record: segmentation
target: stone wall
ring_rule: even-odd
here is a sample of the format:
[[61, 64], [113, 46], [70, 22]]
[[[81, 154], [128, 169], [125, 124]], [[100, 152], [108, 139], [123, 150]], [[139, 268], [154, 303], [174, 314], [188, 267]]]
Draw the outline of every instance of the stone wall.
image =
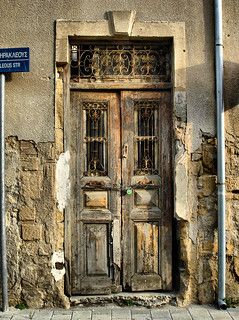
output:
[[[6, 141], [6, 183], [7, 205], [7, 232], [10, 305], [15, 305], [23, 303], [30, 307], [36, 308], [58, 306], [69, 306], [69, 301], [64, 292], [64, 214], [57, 209], [55, 176], [56, 172], [56, 165], [55, 144], [50, 142], [46, 143], [35, 143], [31, 141], [20, 141], [15, 137], [8, 137]], [[179, 145], [186, 160], [186, 173], [188, 177], [188, 186], [183, 190], [187, 193], [188, 205], [188, 211], [185, 217], [176, 217], [175, 222], [176, 237], [174, 249], [177, 257], [174, 261], [175, 279], [175, 286], [178, 291], [178, 304], [185, 304], [193, 302], [200, 303], [211, 303], [215, 301], [217, 292], [217, 205], [216, 182], [216, 139], [208, 133], [201, 133], [201, 147], [192, 153], [186, 149], [190, 142], [190, 136], [185, 120], [179, 118], [176, 127], [175, 146]], [[238, 135], [227, 134], [226, 139], [227, 213], [227, 296], [237, 302], [238, 296], [239, 266], [239, 249], [238, 240], [239, 220], [237, 216], [239, 205], [239, 180], [237, 175], [239, 163]]]
[[207, 303], [215, 301], [216, 295], [217, 271], [217, 209], [216, 168], [216, 151], [215, 138], [207, 134], [203, 134], [201, 148], [192, 154], [192, 175], [196, 178], [197, 208], [197, 216], [194, 215], [192, 223], [190, 222], [192, 230], [194, 242], [196, 246], [196, 257], [195, 261], [197, 268], [197, 295], [199, 303]]
[[36, 308], [67, 305], [67, 301], [64, 295], [64, 286], [63, 279], [64, 273], [63, 236], [64, 225], [63, 220], [63, 215], [58, 213], [55, 209], [56, 205], [55, 196], [55, 166], [54, 143], [35, 143], [32, 141], [20, 141], [15, 137], [9, 137], [6, 141], [6, 167], [7, 221], [7, 238], [9, 281], [9, 291], [10, 305], [25, 304], [29, 307]]
[[[217, 225], [218, 220], [217, 216], [216, 157], [216, 139], [210, 135], [204, 133], [202, 136], [202, 142], [201, 147], [191, 154], [191, 159], [188, 163], [188, 170], [189, 184], [187, 189], [189, 193], [188, 198], [190, 200], [188, 216], [177, 220], [178, 257], [179, 287], [179, 297], [178, 302], [185, 304], [193, 302], [200, 303], [212, 303], [216, 301], [217, 295], [218, 240]], [[238, 137], [234, 129], [234, 135], [226, 134], [226, 226], [227, 248], [226, 297], [227, 302], [238, 304], [239, 300], [239, 249], [238, 234], [239, 226], [238, 212], [239, 206], [239, 180], [238, 175], [239, 159]]]
[[[55, 192], [55, 143], [35, 143], [31, 141], [20, 141], [15, 137], [9, 137], [6, 142], [7, 161], [6, 166], [7, 220], [9, 287], [10, 305], [23, 303], [30, 307], [38, 308], [56, 306], [69, 306], [68, 298], [64, 294], [64, 215], [57, 208]], [[178, 217], [175, 226], [177, 234], [177, 250], [178, 261], [174, 260], [176, 272], [179, 276], [175, 280], [179, 294], [178, 299], [178, 304], [186, 304], [192, 302], [209, 303], [215, 301], [217, 281], [217, 218], [216, 195], [216, 151], [215, 138], [207, 134], [202, 134], [202, 146], [192, 154], [187, 153], [189, 184], [187, 188], [189, 203], [188, 217]], [[231, 180], [231, 192], [228, 196], [230, 212], [229, 218], [231, 222], [230, 240], [228, 244], [228, 291], [231, 296], [236, 296], [238, 288], [237, 279], [239, 270], [238, 266], [239, 260], [237, 256], [237, 233], [238, 227], [236, 213], [239, 197], [235, 190], [235, 181], [233, 169], [236, 163], [234, 157], [237, 157], [238, 149], [234, 143], [228, 141], [230, 155], [227, 167], [232, 174]], [[188, 136], [184, 122], [179, 122], [175, 141], [187, 142]]]
[[227, 203], [226, 218], [227, 251], [227, 270], [226, 274], [227, 282], [226, 286], [227, 298], [239, 304], [239, 285], [238, 287], [239, 279], [239, 218], [238, 214], [239, 210], [239, 137], [237, 134], [236, 129], [233, 135], [229, 134], [226, 135], [226, 199]]

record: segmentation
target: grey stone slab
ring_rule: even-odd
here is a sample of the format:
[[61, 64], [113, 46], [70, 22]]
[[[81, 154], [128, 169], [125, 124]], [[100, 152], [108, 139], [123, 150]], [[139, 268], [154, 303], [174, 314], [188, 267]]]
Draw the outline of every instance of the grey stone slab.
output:
[[16, 313], [14, 313], [11, 319], [14, 320], [21, 320], [32, 319], [34, 315], [34, 311], [30, 310], [32, 311], [28, 310], [22, 310], [24, 311], [19, 311]]
[[32, 319], [32, 318], [29, 314], [26, 314], [22, 315], [15, 315], [10, 319], [15, 320], [23, 320]]
[[111, 315], [104, 314], [98, 315], [100, 314], [97, 315], [93, 314], [92, 316], [92, 320], [111, 320]]
[[1, 312], [0, 310], [0, 319], [4, 319], [8, 320], [11, 319], [14, 313], [11, 311]]
[[131, 314], [132, 320], [152, 320], [151, 314], [149, 310], [141, 309], [133, 309], [131, 312], [132, 316]]
[[53, 314], [53, 310], [37, 310], [36, 312], [35, 310], [34, 316], [33, 314], [32, 320], [50, 320], [52, 318]]
[[160, 319], [166, 320], [170, 320], [172, 319], [170, 314], [169, 310], [161, 309], [163, 310], [153, 309], [151, 311], [152, 319], [155, 320], [162, 320]]
[[111, 320], [111, 309], [107, 308], [103, 308], [101, 309], [94, 309], [92, 313], [92, 320]]
[[231, 316], [233, 320], [239, 320], [239, 308], [228, 308], [227, 310], [230, 315]]
[[70, 315], [68, 314], [72, 315], [72, 311], [71, 310], [59, 309], [54, 309], [53, 312], [54, 315], [59, 315], [57, 314], [62, 315]]
[[53, 320], [71, 320], [72, 314], [72, 313], [67, 314], [63, 314], [57, 313], [59, 314], [53, 314], [52, 318], [50, 319]]
[[172, 320], [172, 318], [169, 314], [169, 316], [160, 317], [162, 316], [158, 317], [157, 316], [155, 317], [152, 316], [152, 320]]
[[149, 315], [132, 315], [132, 318], [130, 319], [135, 320], [152, 320], [152, 317]]
[[209, 309], [208, 310], [213, 319], [214, 320], [232, 320], [232, 318], [228, 312], [223, 310]]
[[169, 314], [169, 316], [165, 316], [161, 317], [162, 316], [156, 317], [152, 317], [152, 320], [172, 320], [172, 318]]
[[186, 308], [170, 308], [170, 310], [171, 316], [173, 320], [192, 320], [192, 318], [190, 314]]
[[91, 320], [92, 315], [92, 311], [90, 310], [84, 310], [80, 311], [74, 311], [73, 313], [72, 320]]
[[207, 309], [204, 308], [206, 307], [199, 307], [195, 306], [193, 307], [189, 307], [188, 310], [191, 315], [192, 319], [195, 320], [212, 320], [212, 318]]
[[2, 319], [9, 320], [12, 318], [12, 315], [1, 315], [0, 313], [0, 319], [4, 320]]
[[172, 317], [170, 316], [166, 317], [168, 316], [164, 317], [153, 317], [152, 320], [172, 320]]
[[101, 315], [102, 314], [111, 315], [111, 309], [103, 309], [97, 310], [99, 309], [94, 309], [93, 311], [92, 309], [93, 315]]
[[122, 309], [124, 308], [120, 309], [112, 310], [112, 320], [131, 320], [131, 313], [130, 309]]

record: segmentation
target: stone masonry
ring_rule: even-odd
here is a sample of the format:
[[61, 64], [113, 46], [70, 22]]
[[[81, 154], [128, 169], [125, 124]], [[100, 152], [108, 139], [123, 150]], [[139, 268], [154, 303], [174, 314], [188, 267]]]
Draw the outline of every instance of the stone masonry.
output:
[[32, 141], [20, 141], [15, 137], [9, 137], [6, 141], [7, 160], [6, 165], [7, 221], [8, 264], [9, 274], [9, 289], [10, 305], [15, 305], [23, 303], [30, 307], [39, 308], [50, 306], [67, 306], [67, 301], [63, 293], [63, 280], [56, 281], [51, 272], [56, 269], [52, 262], [52, 257], [54, 252], [61, 252], [63, 249], [63, 216], [57, 213], [55, 209], [55, 174], [54, 143], [40, 143], [36, 144]]
[[[56, 160], [54, 143], [35, 143], [31, 141], [20, 141], [15, 137], [8, 137], [6, 141], [6, 155], [7, 230], [9, 282], [9, 290], [10, 304], [15, 305], [23, 303], [32, 308], [37, 308], [59, 306], [69, 306], [69, 300], [64, 293], [64, 214], [57, 209], [55, 190], [55, 180]], [[191, 302], [210, 303], [215, 301], [217, 286], [217, 210], [216, 181], [216, 139], [209, 134], [203, 133], [201, 147], [191, 154], [191, 158], [188, 162], [188, 196], [190, 200], [188, 217], [175, 220], [176, 232], [175, 246], [178, 250], [175, 269], [178, 276], [175, 276], [176, 287], [179, 293], [177, 300], [179, 304], [186, 304]], [[238, 178], [235, 174], [238, 163], [239, 149], [235, 138], [228, 134], [226, 143], [227, 149], [227, 238], [227, 296], [236, 302], [238, 297], [239, 263], [238, 235], [239, 223], [237, 213], [239, 205]], [[177, 128], [176, 134], [177, 141], [185, 142], [187, 138], [185, 127], [182, 122]]]

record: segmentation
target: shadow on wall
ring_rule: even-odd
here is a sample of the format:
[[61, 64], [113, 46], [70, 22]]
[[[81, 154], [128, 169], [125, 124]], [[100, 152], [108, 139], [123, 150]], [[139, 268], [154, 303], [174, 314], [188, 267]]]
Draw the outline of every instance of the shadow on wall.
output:
[[229, 110], [230, 109], [239, 105], [239, 64], [228, 61], [224, 61], [224, 97], [225, 111]]

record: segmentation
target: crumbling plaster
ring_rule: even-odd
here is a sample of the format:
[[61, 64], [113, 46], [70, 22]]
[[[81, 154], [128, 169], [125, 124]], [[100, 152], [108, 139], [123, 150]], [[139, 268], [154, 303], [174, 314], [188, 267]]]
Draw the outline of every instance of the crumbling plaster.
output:
[[56, 190], [57, 204], [58, 208], [62, 213], [65, 208], [70, 195], [70, 166], [69, 168], [70, 155], [69, 151], [65, 151], [67, 152], [60, 154], [56, 167]]

